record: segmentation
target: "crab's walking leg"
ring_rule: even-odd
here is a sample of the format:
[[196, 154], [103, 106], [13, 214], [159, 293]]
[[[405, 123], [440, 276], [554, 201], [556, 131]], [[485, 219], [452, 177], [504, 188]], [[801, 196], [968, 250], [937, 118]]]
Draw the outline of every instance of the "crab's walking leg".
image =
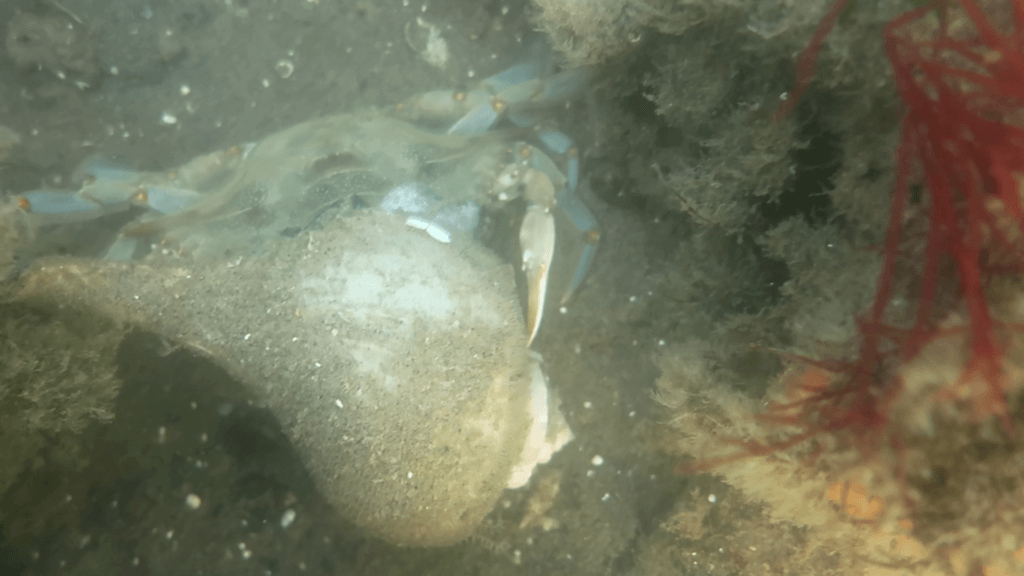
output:
[[[580, 233], [583, 245], [579, 253], [578, 259], [572, 280], [563, 295], [560, 303], [565, 304], [577, 290], [586, 276], [596, 253], [600, 237], [600, 232], [597, 221], [591, 212], [579, 199], [574, 193], [564, 190], [556, 196], [557, 204], [564, 215]], [[574, 255], [578, 250], [573, 250]]]
[[488, 131], [504, 114], [539, 108], [548, 108], [579, 96], [587, 86], [592, 75], [592, 70], [588, 68], [573, 68], [544, 78], [540, 78], [541, 65], [531, 62], [527, 62], [512, 67], [482, 81], [475, 87], [467, 91], [437, 90], [420, 95], [398, 105], [394, 111], [399, 117], [416, 122], [436, 122], [449, 124], [448, 133], [482, 133]]
[[192, 190], [166, 187], [140, 188], [132, 199], [134, 203], [164, 215], [177, 213], [186, 209], [200, 198], [200, 194]]
[[32, 222], [35, 226], [87, 221], [95, 219], [108, 213], [127, 210], [130, 206], [127, 200], [112, 204], [106, 204], [78, 195], [75, 191], [53, 190], [34, 190], [17, 196], [18, 206], [29, 215]]
[[[537, 129], [537, 137], [551, 151], [560, 154], [566, 158], [566, 172], [564, 177], [550, 158], [545, 154], [536, 151], [530, 154], [530, 163], [532, 167], [547, 175], [554, 184], [554, 203], [558, 210], [577, 232], [575, 246], [571, 250], [561, 249], [562, 256], [576, 259], [576, 265], [572, 279], [559, 302], [564, 305], [578, 289], [585, 277], [594, 258], [600, 238], [600, 232], [596, 218], [576, 194], [579, 177], [579, 157], [578, 152], [571, 139], [561, 131]], [[520, 118], [510, 117], [514, 122], [522, 121], [522, 114]]]
[[431, 92], [400, 105], [397, 110], [402, 114], [419, 119], [459, 118], [449, 127], [448, 133], [484, 133], [504, 116], [520, 128], [533, 128], [537, 138], [547, 150], [565, 159], [567, 173], [562, 172], [548, 154], [524, 143], [515, 145], [513, 162], [499, 179], [499, 190], [495, 190], [499, 199], [507, 200], [521, 194], [527, 200], [527, 210], [520, 228], [520, 243], [528, 287], [527, 328], [531, 344], [539, 329], [544, 311], [549, 274], [556, 241], [555, 208], [560, 208], [565, 217], [583, 238], [583, 248], [571, 251], [579, 260], [562, 302], [566, 301], [580, 285], [593, 259], [599, 234], [596, 220], [587, 208], [574, 196], [579, 180], [579, 157], [572, 140], [560, 131], [540, 128], [532, 111], [565, 102], [579, 96], [590, 82], [592, 70], [588, 68], [574, 68], [541, 79], [539, 64], [527, 62], [508, 69], [482, 81], [477, 87], [467, 92]]
[[89, 221], [111, 213], [127, 211], [132, 206], [132, 197], [138, 189], [138, 181], [145, 176], [141, 173], [122, 167], [102, 159], [93, 158], [85, 161], [78, 171], [83, 171], [86, 178], [86, 184], [79, 191], [63, 190], [36, 190], [23, 193], [17, 197], [18, 206], [28, 214], [32, 223], [37, 226]]
[[17, 197], [19, 207], [30, 216], [36, 225], [57, 224], [92, 220], [107, 214], [126, 211], [133, 205], [151, 209], [165, 215], [180, 211], [195, 201], [200, 196], [194, 191], [170, 187], [150, 187], [143, 184], [148, 179], [156, 179], [154, 175], [122, 169], [102, 163], [94, 176], [90, 171], [90, 178], [80, 191], [62, 190], [36, 190], [23, 193]]
[[519, 110], [549, 107], [561, 102], [570, 100], [580, 94], [590, 79], [591, 73], [589, 68], [573, 68], [543, 79], [538, 78], [524, 79], [514, 84], [507, 83], [513, 78], [503, 78], [507, 75], [519, 79], [532, 68], [528, 66], [523, 70], [514, 67], [482, 82], [477, 91], [493, 91], [494, 96], [477, 104], [466, 114], [451, 126], [448, 133], [479, 133], [490, 129], [506, 111], [513, 113]]

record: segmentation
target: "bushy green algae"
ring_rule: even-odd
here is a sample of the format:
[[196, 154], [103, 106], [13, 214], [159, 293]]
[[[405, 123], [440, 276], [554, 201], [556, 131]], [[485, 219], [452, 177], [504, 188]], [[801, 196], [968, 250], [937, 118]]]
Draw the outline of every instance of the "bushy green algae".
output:
[[0, 494], [6, 491], [26, 464], [45, 445], [75, 437], [91, 423], [110, 421], [113, 417], [113, 404], [121, 384], [113, 361], [124, 331], [111, 324], [86, 315], [68, 313], [58, 317], [13, 304], [0, 304]]

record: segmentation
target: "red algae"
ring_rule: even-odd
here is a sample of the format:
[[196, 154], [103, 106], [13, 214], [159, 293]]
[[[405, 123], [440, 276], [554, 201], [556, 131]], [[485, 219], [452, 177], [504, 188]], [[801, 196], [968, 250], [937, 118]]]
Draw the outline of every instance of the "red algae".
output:
[[[672, 450], [694, 458], [676, 467], [678, 473], [712, 472], [749, 499], [764, 504], [772, 520], [808, 528], [809, 542], [844, 560], [849, 574], [1010, 574], [1024, 569], [1024, 504], [1020, 464], [1024, 455], [1024, 244], [1024, 0], [940, 0], [898, 16], [885, 27], [883, 39], [896, 88], [904, 104], [889, 215], [873, 299], [856, 318], [857, 336], [839, 352], [823, 351], [812, 357], [780, 352], [789, 367], [771, 390], [767, 407], [719, 381], [713, 365], [702, 361], [700, 346], [689, 344], [664, 355], [658, 397], [671, 412]], [[790, 113], [811, 77], [806, 64], [814, 62], [833, 21], [823, 21], [799, 62], [797, 86], [775, 116]], [[841, 12], [845, 0], [836, 0], [826, 20]]]
[[[956, 402], [967, 420], [978, 421], [995, 416], [1008, 436], [1015, 433], [1007, 401], [1007, 375], [1003, 365], [1006, 343], [1021, 327], [998, 321], [985, 292], [997, 278], [1022, 273], [1024, 225], [1020, 186], [1024, 173], [1024, 129], [1019, 124], [1024, 115], [1024, 5], [1020, 2], [936, 2], [901, 15], [886, 25], [884, 40], [896, 87], [905, 105], [889, 223], [883, 247], [883, 262], [872, 306], [858, 322], [861, 337], [858, 356], [852, 361], [799, 359], [807, 365], [836, 374], [836, 382], [826, 386], [805, 376], [790, 382], [790, 391], [801, 399], [772, 404], [759, 418], [764, 423], [798, 428], [796, 433], [770, 444], [744, 444], [740, 454], [680, 466], [680, 470], [709, 469], [737, 458], [785, 450], [824, 433], [847, 432], [866, 457], [887, 443], [898, 453], [902, 439], [890, 429], [891, 407], [903, 391], [901, 368], [915, 359], [926, 346], [942, 338], [965, 337], [966, 354], [961, 375], [933, 395], [932, 402]], [[847, 1], [836, 0], [798, 61], [798, 80], [792, 96], [776, 112], [777, 119], [790, 112], [809, 83], [819, 49]], [[907, 233], [905, 224], [923, 213], [928, 218], [925, 239]], [[895, 301], [913, 303], [912, 317], [901, 316], [892, 306]], [[923, 198], [911, 201], [919, 185]], [[949, 317], [965, 318], [951, 323]]]
[[798, 58], [796, 73], [796, 82], [794, 87], [781, 102], [773, 117], [777, 122], [786, 118], [800, 101], [813, 79], [818, 56], [826, 38], [833, 28], [839, 17], [848, 4], [850, 0], [835, 0], [830, 8], [819, 24], [807, 45]]
[[[1014, 29], [1006, 35], [997, 31], [975, 0], [963, 0], [962, 6], [977, 32], [959, 36], [950, 27], [964, 25], [963, 19], [943, 18], [938, 29], [922, 39], [911, 27], [934, 12], [935, 6], [914, 10], [892, 21], [886, 29], [886, 49], [893, 68], [896, 86], [908, 107], [903, 122], [903, 144], [909, 152], [900, 156], [897, 194], [908, 185], [906, 177], [913, 156], [921, 163], [927, 182], [930, 227], [916, 321], [902, 346], [904, 356], [914, 356], [937, 332], [929, 316], [939, 272], [938, 259], [944, 255], [953, 261], [969, 320], [971, 355], [958, 385], [981, 381], [985, 387], [972, 396], [974, 416], [1000, 416], [1007, 432], [1013, 432], [1003, 396], [1002, 343], [997, 340], [996, 325], [983, 291], [993, 272], [985, 264], [994, 258], [1019, 264], [1022, 250], [999, 217], [1009, 216], [1018, 231], [1024, 230], [1017, 174], [1024, 172], [1024, 130], [1007, 121], [1024, 110], [1024, 59], [1022, 37], [1024, 12], [1019, 2], [1013, 2]], [[876, 309], [872, 319], [878, 323], [882, 318]], [[1010, 271], [1019, 273], [1019, 265], [1013, 265]]]
[[[846, 467], [867, 464], [883, 467], [901, 493], [907, 489], [908, 471], [928, 470], [927, 437], [933, 436], [938, 414], [957, 431], [995, 418], [1007, 438], [1015, 438], [1014, 415], [1009, 403], [1022, 390], [1020, 371], [1005, 364], [1008, 349], [1017, 355], [1021, 347], [1019, 314], [1024, 256], [1024, 212], [1020, 198], [1024, 169], [1024, 8], [1020, 1], [939, 1], [901, 15], [885, 26], [884, 39], [895, 85], [905, 104], [890, 215], [882, 250], [882, 265], [871, 306], [858, 319], [858, 352], [848, 359], [819, 359], [787, 355], [797, 368], [784, 378], [785, 397], [769, 405], [755, 420], [777, 431], [756, 439], [719, 439], [737, 450], [726, 455], [704, 455], [676, 467], [679, 474], [708, 471], [749, 458], [767, 456], [800, 447], [804, 460], [853, 452], [858, 458], [839, 457]], [[811, 64], [846, 0], [836, 0], [799, 61], [797, 87], [775, 116], [788, 114], [811, 78]], [[993, 286], [1007, 287], [1012, 295], [993, 307]]]

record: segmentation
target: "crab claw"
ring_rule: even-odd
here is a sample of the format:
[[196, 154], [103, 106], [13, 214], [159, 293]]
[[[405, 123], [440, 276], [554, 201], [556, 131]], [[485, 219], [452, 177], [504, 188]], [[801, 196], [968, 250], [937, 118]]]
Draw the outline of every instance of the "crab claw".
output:
[[554, 218], [550, 211], [542, 206], [530, 203], [527, 208], [520, 230], [520, 242], [523, 264], [522, 268], [526, 275], [528, 290], [527, 320], [528, 346], [531, 344], [538, 331], [543, 315], [547, 288], [548, 274], [554, 253], [555, 241], [555, 225]]

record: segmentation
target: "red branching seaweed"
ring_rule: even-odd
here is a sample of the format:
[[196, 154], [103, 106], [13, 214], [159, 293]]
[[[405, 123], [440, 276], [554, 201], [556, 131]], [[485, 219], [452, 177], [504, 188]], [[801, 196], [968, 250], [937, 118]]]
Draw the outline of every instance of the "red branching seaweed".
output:
[[776, 121], [780, 121], [786, 118], [799, 102], [813, 79], [818, 56], [826, 38], [829, 34], [850, 0], [835, 0], [826, 15], [823, 17], [807, 45], [797, 60], [796, 81], [795, 86], [780, 104], [772, 118]]
[[[1006, 400], [1005, 335], [1020, 331], [1020, 326], [1003, 326], [994, 315], [986, 298], [986, 288], [997, 275], [1024, 273], [1024, 209], [1020, 198], [1024, 179], [1024, 20], [1024, 0], [941, 0], [901, 15], [886, 25], [884, 40], [896, 87], [906, 106], [901, 128], [902, 140], [896, 152], [897, 170], [880, 274], [872, 306], [858, 322], [861, 339], [858, 356], [851, 361], [800, 359], [811, 371], [791, 382], [790, 391], [797, 399], [773, 405], [758, 419], [769, 424], [796, 428], [796, 432], [773, 443], [729, 442], [740, 446], [740, 453], [680, 465], [680, 472], [706, 470], [744, 458], [786, 450], [823, 434], [841, 434], [867, 457], [886, 443], [899, 455], [904, 441], [890, 427], [891, 408], [903, 390], [900, 367], [915, 359], [928, 343], [955, 335], [966, 339], [967, 359], [959, 381], [949, 383], [933, 400], [961, 402], [968, 419], [999, 418], [1007, 435], [1014, 433]], [[906, 225], [912, 187], [923, 184], [920, 208], [927, 211], [928, 225], [923, 252], [907, 253]], [[809, 68], [846, 0], [837, 0], [799, 60], [797, 97], [812, 77]], [[896, 297], [906, 297], [916, 306], [912, 320], [902, 325], [893, 322], [891, 304]], [[937, 306], [937, 294], [955, 285], [960, 304]], [[965, 311], [965, 326], [940, 325], [952, 309]], [[775, 115], [783, 115], [795, 106], [796, 97], [789, 98]], [[898, 273], [911, 292], [897, 293]], [[823, 373], [835, 375], [835, 382], [822, 383]]]
[[[929, 206], [929, 231], [915, 323], [902, 346], [903, 359], [911, 358], [935, 336], [936, 328], [931, 322], [931, 308], [939, 273], [938, 259], [944, 255], [953, 261], [969, 320], [970, 356], [959, 384], [982, 383], [987, 388], [972, 395], [974, 416], [999, 415], [1007, 432], [1013, 432], [1004, 398], [1003, 348], [983, 290], [993, 271], [987, 262], [1010, 262], [1009, 270], [1019, 273], [1022, 256], [1018, 241], [1024, 228], [1018, 177], [1024, 174], [1024, 130], [1012, 123], [1024, 109], [1024, 8], [1018, 0], [1012, 0], [1013, 23], [1009, 33], [998, 32], [976, 0], [962, 0], [961, 7], [975, 30], [963, 31], [964, 19], [949, 18], [945, 3], [908, 12], [889, 23], [885, 32], [886, 48], [897, 88], [908, 108], [903, 120], [896, 189], [893, 207], [894, 220], [903, 202], [913, 159], [919, 161], [925, 175]], [[886, 293], [879, 291], [871, 319], [880, 324]], [[925, 32], [923, 19], [940, 15], [937, 30]], [[887, 258], [897, 248], [891, 236], [886, 249]], [[1005, 2], [992, 2], [992, 9], [1006, 8]], [[882, 277], [893, 276], [888, 261]]]
[[[1019, 0], [1012, 0], [1013, 22], [1008, 31], [998, 31], [976, 0], [961, 0], [964, 17], [945, 1], [905, 13], [887, 24], [884, 37], [896, 87], [906, 105], [889, 224], [885, 240], [883, 265], [872, 307], [860, 324], [862, 339], [859, 359], [849, 366], [848, 381], [838, 389], [817, 394], [804, 401], [816, 404], [817, 429], [829, 430], [851, 426], [876, 426], [885, 422], [884, 403], [899, 391], [898, 365], [914, 358], [926, 344], [951, 332], [937, 326], [934, 304], [938, 287], [951, 270], [941, 264], [950, 260], [968, 318], [969, 357], [959, 382], [951, 383], [945, 393], [951, 398], [960, 397], [957, 388], [983, 386], [969, 394], [973, 417], [998, 416], [1009, 434], [1012, 428], [1004, 397], [1003, 344], [985, 295], [986, 284], [999, 269], [988, 265], [996, 261], [1012, 272], [1021, 272], [1022, 253], [1019, 240], [1024, 234], [1019, 178], [1024, 175], [1024, 130], [1013, 123], [1024, 110], [1024, 7]], [[924, 175], [929, 226], [915, 298], [917, 310], [910, 330], [894, 329], [886, 324], [886, 313], [892, 300], [910, 187], [918, 168]], [[991, 2], [991, 9], [1005, 8], [1005, 2]]]

